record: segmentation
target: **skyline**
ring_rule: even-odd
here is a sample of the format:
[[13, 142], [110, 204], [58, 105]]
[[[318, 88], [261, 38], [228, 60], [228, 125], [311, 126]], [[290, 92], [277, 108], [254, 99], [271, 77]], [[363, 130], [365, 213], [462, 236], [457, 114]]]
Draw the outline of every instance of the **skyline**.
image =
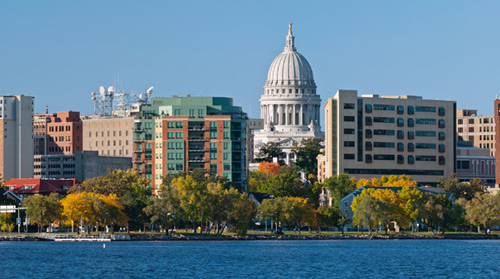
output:
[[131, 1], [95, 2], [82, 4], [59, 1], [14, 3], [0, 3], [0, 29], [3, 40], [0, 50], [1, 95], [23, 94], [35, 97], [35, 112], [44, 112], [47, 104], [50, 112], [72, 110], [91, 115], [94, 107], [89, 95], [101, 85], [107, 87], [120, 77], [126, 91], [142, 92], [150, 86], [156, 87], [152, 97], [170, 97], [174, 94], [181, 95], [234, 97], [234, 104], [242, 107], [252, 117], [260, 117], [259, 99], [263, 92], [268, 70], [274, 58], [283, 50], [289, 22], [293, 22], [293, 31], [297, 49], [311, 64], [323, 105], [339, 89], [355, 89], [360, 94], [403, 95], [418, 95], [426, 99], [457, 100], [457, 108], [478, 109], [481, 115], [493, 114], [493, 102], [500, 86], [495, 78], [500, 75], [497, 65], [500, 57], [496, 50], [500, 44], [494, 29], [500, 22], [496, 16], [500, 3], [485, 1], [475, 5], [462, 1], [411, 3], [388, 1], [373, 3], [366, 2], [332, 3], [325, 1], [304, 4], [300, 1], [244, 3], [221, 1], [216, 4], [198, 1], [186, 3], [165, 3], [157, 1], [138, 4]]

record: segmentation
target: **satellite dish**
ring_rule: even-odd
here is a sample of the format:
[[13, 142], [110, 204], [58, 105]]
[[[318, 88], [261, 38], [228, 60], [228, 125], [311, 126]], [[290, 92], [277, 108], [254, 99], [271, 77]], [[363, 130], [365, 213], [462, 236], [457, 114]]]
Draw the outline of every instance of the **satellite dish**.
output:
[[99, 91], [101, 95], [105, 95], [107, 92], [104, 86], [100, 86], [99, 89]]
[[152, 85], [147, 91], [146, 93], [149, 95], [152, 94], [152, 93], [154, 89], [154, 88]]
[[144, 98], [144, 94], [142, 93], [141, 92], [138, 96], [139, 100], [141, 100], [141, 102]]
[[111, 87], [108, 87], [108, 92], [112, 94], [115, 92], [115, 88], [113, 86], [109, 86]]
[[94, 101], [96, 100], [96, 96], [92, 96], [91, 98], [93, 102]]
[[96, 92], [92, 92], [91, 95], [92, 96], [96, 96]]

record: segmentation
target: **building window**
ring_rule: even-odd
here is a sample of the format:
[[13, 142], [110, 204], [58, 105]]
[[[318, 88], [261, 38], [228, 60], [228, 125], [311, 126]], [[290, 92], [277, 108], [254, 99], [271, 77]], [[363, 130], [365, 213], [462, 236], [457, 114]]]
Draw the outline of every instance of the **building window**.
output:
[[397, 114], [404, 114], [404, 107], [402, 105], [398, 105], [397, 108]]
[[436, 119], [427, 119], [417, 118], [416, 120], [416, 124], [431, 125], [436, 125]]
[[168, 132], [167, 134], [167, 138], [170, 139], [174, 139], [175, 137], [175, 132]]
[[438, 121], [438, 127], [441, 128], [445, 128], [445, 120], [441, 119]]
[[170, 121], [168, 122], [167, 123], [167, 128], [174, 128], [175, 126], [175, 122]]
[[373, 120], [373, 122], [378, 123], [394, 123], [395, 121], [395, 119], [391, 117], [374, 117]]
[[347, 160], [354, 160], [355, 158], [355, 154], [344, 154], [344, 159]]
[[370, 104], [366, 104], [365, 107], [365, 112], [367, 113], [371, 113], [372, 111], [372, 105]]
[[414, 156], [412, 155], [408, 155], [408, 164], [414, 164], [415, 160]]
[[438, 115], [440, 116], [444, 116], [445, 114], [445, 108], [443, 107], [439, 107], [438, 110]]
[[426, 106], [416, 106], [416, 111], [419, 112], [436, 112], [436, 107]]
[[397, 163], [400, 164], [404, 164], [404, 156], [402, 155], [397, 155]]
[[345, 103], [344, 105], [344, 109], [355, 109], [355, 104], [353, 103]]
[[397, 151], [401, 152], [404, 151], [404, 144], [402, 143], [398, 143], [397, 146]]
[[346, 129], [348, 128], [344, 129], [344, 134], [355, 134], [355, 130], [353, 129]]
[[408, 113], [409, 115], [413, 115], [415, 111], [413, 106], [408, 106]]
[[404, 139], [404, 131], [400, 130], [398, 130], [397, 133], [397, 138], [400, 139]]
[[373, 107], [374, 110], [390, 111], [394, 111], [395, 110], [395, 106], [393, 105], [386, 105], [378, 104], [374, 104]]
[[409, 131], [407, 132], [408, 138], [409, 139], [414, 139], [415, 138], [415, 134], [414, 131]]
[[416, 131], [416, 136], [421, 137], [436, 137], [436, 132], [434, 131]]
[[344, 141], [344, 147], [353, 147], [355, 146], [355, 142], [353, 141]]
[[414, 143], [408, 143], [408, 152], [413, 152], [415, 148], [415, 147]]
[[382, 135], [389, 136], [393, 136], [395, 135], [395, 131], [393, 130], [387, 130], [379, 129], [375, 129], [374, 132], [375, 135]]
[[404, 119], [402, 118], [398, 118], [397, 121], [397, 126], [400, 127], [404, 127]]
[[371, 126], [372, 124], [372, 117], [367, 116], [366, 118], [365, 116], [365, 125], [367, 126]]
[[438, 146], [438, 150], [440, 153], [444, 153], [445, 151], [445, 145], [443, 144], [439, 144]]
[[177, 123], [176, 121], [176, 128], [183, 128], [183, 122], [182, 121], [178, 121]]
[[436, 161], [436, 156], [416, 156], [416, 161], [420, 161], [429, 162]]
[[374, 160], [378, 160], [393, 161], [395, 160], [395, 155], [387, 154], [377, 154], [373, 155]]
[[347, 122], [353, 122], [355, 121], [355, 117], [353, 116], [344, 116], [344, 121]]
[[372, 143], [370, 142], [365, 142], [365, 150], [367, 151], [371, 151], [372, 149]]
[[365, 162], [368, 163], [372, 163], [372, 155], [370, 154], [366, 154], [365, 157]]
[[365, 132], [365, 138], [372, 138], [372, 130], [370, 129], [366, 129]]

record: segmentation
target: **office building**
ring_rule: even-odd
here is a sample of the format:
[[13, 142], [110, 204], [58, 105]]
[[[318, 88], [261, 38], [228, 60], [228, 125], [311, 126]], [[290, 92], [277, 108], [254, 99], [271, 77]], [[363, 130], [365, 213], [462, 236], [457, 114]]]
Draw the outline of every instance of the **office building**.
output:
[[392, 96], [364, 95], [359, 98], [356, 90], [339, 90], [334, 97], [329, 99], [324, 107], [326, 116], [325, 155], [325, 177], [346, 173], [352, 177], [369, 179], [386, 175], [408, 175], [420, 184], [434, 185], [438, 179], [455, 172], [456, 154], [456, 128], [455, 123], [456, 103], [452, 101], [426, 100], [415, 96]]
[[493, 115], [487, 116], [478, 115], [477, 110], [466, 109], [457, 110], [457, 132], [459, 137], [459, 141], [471, 142], [472, 147], [489, 149], [489, 155], [494, 157], [496, 152], [495, 141], [495, 119]]
[[9, 96], [0, 96], [0, 174], [5, 181], [14, 178], [31, 178], [33, 174], [33, 157], [34, 151], [33, 122], [34, 97], [19, 95], [13, 95]]

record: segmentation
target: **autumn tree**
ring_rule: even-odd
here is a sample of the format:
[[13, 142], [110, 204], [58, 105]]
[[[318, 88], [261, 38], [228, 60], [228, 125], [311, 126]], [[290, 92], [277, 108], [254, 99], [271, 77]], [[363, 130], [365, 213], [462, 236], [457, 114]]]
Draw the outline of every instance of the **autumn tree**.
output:
[[268, 162], [266, 161], [261, 161], [257, 170], [261, 172], [264, 172], [271, 176], [274, 175], [278, 174], [282, 167], [277, 163]]
[[109, 170], [108, 175], [91, 178], [84, 181], [77, 187], [70, 188], [69, 193], [87, 192], [92, 193], [105, 195], [114, 194], [119, 198], [121, 203], [124, 207], [124, 211], [129, 219], [128, 228], [137, 229], [142, 228], [148, 220], [143, 210], [143, 208], [147, 206], [147, 201], [151, 198], [152, 192], [149, 180], [143, 178], [139, 176], [136, 170], [129, 170], [125, 171], [119, 170]]
[[178, 199], [179, 197], [180, 206], [185, 214], [185, 218], [191, 222], [193, 226], [193, 230], [196, 235], [197, 231], [197, 225], [202, 224], [205, 220], [207, 216], [207, 210], [206, 206], [207, 198], [207, 188], [204, 184], [196, 182], [191, 176], [187, 176], [186, 178], [182, 177], [178, 177], [172, 181], [171, 186], [177, 191]]
[[[74, 230], [74, 225], [76, 224], [80, 225], [80, 219], [90, 214], [91, 210], [91, 202], [87, 199], [83, 199], [83, 194], [70, 194], [60, 201], [63, 208], [62, 215], [64, 220], [66, 224], [71, 225], [72, 229], [72, 233]], [[78, 234], [80, 231], [78, 228]]]
[[23, 204], [27, 209], [27, 213], [31, 221], [32, 222], [37, 224], [38, 228], [38, 232], [42, 232], [41, 231], [43, 227], [49, 225], [59, 219], [60, 219], [62, 211], [62, 207], [58, 199], [57, 194], [53, 193], [48, 196], [38, 195], [34, 195], [24, 199]]
[[398, 223], [404, 228], [406, 225], [411, 225], [413, 229], [413, 224], [419, 216], [419, 206], [418, 206], [423, 195], [421, 191], [415, 188], [409, 187], [403, 187], [402, 191], [398, 191], [398, 200], [399, 206], [402, 210], [400, 214], [397, 219]]
[[285, 213], [285, 220], [287, 224], [297, 227], [299, 235], [300, 237], [301, 232], [301, 228], [306, 224], [310, 225], [314, 224], [315, 220], [315, 212], [313, 208], [308, 204], [306, 199], [298, 197], [288, 197], [288, 199], [285, 203], [284, 209]]

